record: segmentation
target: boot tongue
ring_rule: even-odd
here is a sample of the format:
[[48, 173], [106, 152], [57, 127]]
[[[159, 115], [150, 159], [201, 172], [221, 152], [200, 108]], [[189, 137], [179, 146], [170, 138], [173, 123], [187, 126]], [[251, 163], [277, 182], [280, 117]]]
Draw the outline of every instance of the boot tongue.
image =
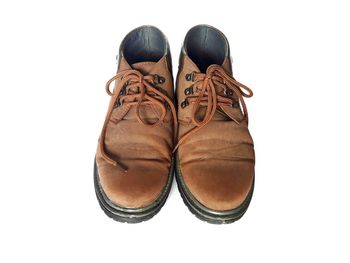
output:
[[120, 71], [132, 69], [138, 70], [143, 74], [145, 75], [150, 74], [155, 72], [160, 71], [166, 66], [166, 58], [165, 56], [162, 58], [157, 62], [149, 61], [145, 61], [132, 64], [129, 64], [123, 56], [121, 59], [119, 65], [118, 71]]
[[[165, 55], [163, 58], [156, 62], [150, 61], [145, 61], [132, 64], [128, 64], [128, 62], [122, 57], [119, 70], [125, 70], [132, 69], [140, 71], [144, 75], [160, 74], [164, 73], [164, 69], [167, 68], [167, 59]], [[139, 106], [139, 112], [141, 119], [146, 121], [152, 122], [160, 117], [162, 113], [161, 108], [152, 106], [153, 105], [145, 104]], [[136, 120], [136, 107], [131, 107], [127, 114], [124, 118], [127, 119], [131, 119]]]
[[143, 74], [145, 75], [150, 74], [150, 73], [154, 67], [157, 63], [155, 62], [139, 62], [131, 65], [131, 68], [135, 69], [139, 71]]
[[[231, 106], [223, 106], [222, 110], [220, 112], [216, 111], [213, 117], [213, 120], [221, 120], [219, 121], [225, 120], [229, 120], [229, 118], [240, 119], [242, 118], [242, 114], [241, 109], [235, 108]], [[232, 75], [232, 68], [231, 61], [230, 57], [226, 57], [222, 64], [221, 65], [224, 70], [229, 74]], [[205, 107], [203, 107], [198, 110], [197, 115], [198, 117], [203, 118], [205, 114]], [[224, 95], [221, 91], [218, 95]]]

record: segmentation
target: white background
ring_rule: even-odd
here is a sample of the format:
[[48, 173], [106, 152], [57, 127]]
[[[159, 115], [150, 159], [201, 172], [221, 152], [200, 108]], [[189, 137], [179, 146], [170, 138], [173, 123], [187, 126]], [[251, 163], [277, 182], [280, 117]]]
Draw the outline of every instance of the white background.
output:
[[[117, 1], [0, 1], [0, 169], [1, 179], [0, 202], [0, 262], [317, 262], [349, 262], [350, 206], [349, 136], [350, 90], [349, 72], [350, 68], [349, 8], [344, 1]], [[225, 33], [231, 44], [235, 78], [253, 88], [254, 97], [247, 100], [250, 117], [250, 127], [256, 146], [256, 187], [250, 208], [242, 220], [230, 225], [210, 225], [195, 218], [184, 205], [174, 184], [167, 202], [159, 214], [149, 221], [135, 225], [117, 223], [105, 216], [98, 204], [93, 187], [93, 162], [97, 141], [107, 108], [109, 99], [104, 90], [104, 83], [117, 71], [115, 58], [120, 41], [133, 28], [145, 24], [157, 25], [168, 37], [173, 55], [174, 74], [176, 74], [178, 57], [183, 38], [190, 27], [201, 23], [211, 24]]]

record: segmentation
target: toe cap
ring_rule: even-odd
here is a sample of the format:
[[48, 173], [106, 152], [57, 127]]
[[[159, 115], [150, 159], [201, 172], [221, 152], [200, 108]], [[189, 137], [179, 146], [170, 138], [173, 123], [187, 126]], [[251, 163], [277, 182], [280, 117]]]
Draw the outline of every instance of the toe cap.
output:
[[184, 165], [182, 169], [182, 174], [185, 184], [194, 197], [202, 204], [208, 208], [213, 210], [220, 211], [232, 210], [240, 206], [246, 199], [250, 191], [253, 184], [254, 174], [254, 164], [250, 162], [242, 162], [228, 161], [224, 163], [222, 161], [210, 160], [206, 161], [196, 162]]
[[138, 208], [145, 207], [152, 204], [160, 196], [166, 185], [169, 177], [169, 168], [166, 164], [158, 162], [143, 161], [139, 161], [132, 164], [126, 164], [128, 168], [127, 174], [114, 166], [107, 164], [102, 165], [98, 167], [99, 181], [105, 194], [112, 203], [124, 208]]

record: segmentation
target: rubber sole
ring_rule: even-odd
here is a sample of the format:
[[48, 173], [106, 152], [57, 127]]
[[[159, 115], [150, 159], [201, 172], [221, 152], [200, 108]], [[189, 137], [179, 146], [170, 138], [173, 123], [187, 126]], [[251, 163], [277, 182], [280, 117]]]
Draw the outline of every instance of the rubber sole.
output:
[[179, 163], [178, 155], [176, 152], [176, 170], [175, 168], [176, 175], [176, 179], [179, 191], [184, 202], [190, 211], [198, 218], [203, 221], [213, 224], [225, 224], [232, 223], [240, 219], [244, 214], [247, 210], [251, 201], [254, 189], [254, 179], [251, 188], [246, 198], [240, 206], [234, 209], [225, 211], [218, 211], [210, 209], [201, 204], [191, 193], [185, 184], [182, 175], [181, 169]]
[[108, 199], [101, 186], [99, 182], [99, 178], [97, 166], [96, 161], [94, 163], [94, 183], [96, 195], [100, 205], [105, 214], [116, 221], [125, 223], [139, 223], [150, 219], [160, 211], [166, 200], [169, 194], [171, 188], [173, 177], [174, 164], [174, 160], [172, 160], [171, 165], [169, 176], [167, 183], [165, 187], [159, 197], [150, 205], [146, 207], [138, 208], [126, 208], [118, 206]]

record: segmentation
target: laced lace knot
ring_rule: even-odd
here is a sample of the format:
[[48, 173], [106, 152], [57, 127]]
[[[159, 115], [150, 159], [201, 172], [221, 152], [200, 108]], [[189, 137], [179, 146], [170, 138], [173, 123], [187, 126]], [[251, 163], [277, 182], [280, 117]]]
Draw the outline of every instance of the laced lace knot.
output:
[[[181, 103], [181, 107], [184, 108], [192, 103], [193, 105], [190, 118], [195, 127], [181, 137], [174, 149], [174, 153], [181, 143], [189, 137], [201, 129], [211, 121], [217, 109], [220, 108], [222, 112], [226, 113], [226, 115], [236, 123], [239, 124], [243, 121], [248, 121], [248, 113], [246, 105], [244, 101], [244, 97], [252, 97], [253, 93], [252, 90], [243, 84], [237, 81], [229, 74], [224, 70], [222, 66], [216, 65], [210, 65], [205, 73], [193, 72], [185, 75], [186, 80], [194, 82], [193, 85], [185, 90], [186, 99]], [[226, 106], [231, 106], [235, 108], [242, 108], [243, 118], [238, 119], [227, 113]], [[196, 116], [200, 106], [205, 106], [205, 113], [202, 120], [198, 120]], [[221, 95], [223, 90], [225, 95]]]
[[[177, 119], [175, 107], [171, 99], [155, 85], [157, 84], [161, 84], [165, 82], [164, 78], [158, 75], [144, 75], [138, 70], [131, 69], [119, 72], [106, 83], [106, 93], [112, 97], [101, 133], [99, 141], [99, 147], [102, 158], [107, 162], [127, 172], [127, 168], [110, 157], [105, 150], [105, 146], [104, 144], [107, 127], [114, 109], [121, 106], [123, 104], [129, 106], [136, 106], [136, 117], [139, 122], [147, 127], [155, 127], [163, 122], [167, 113], [167, 107], [169, 107], [172, 114], [174, 125], [174, 132], [177, 128]], [[160, 116], [155, 123], [149, 123], [143, 120], [140, 114], [140, 105], [151, 105], [160, 109]], [[117, 82], [112, 92], [111, 90], [111, 84]], [[174, 133], [174, 142], [176, 137], [176, 133]]]

